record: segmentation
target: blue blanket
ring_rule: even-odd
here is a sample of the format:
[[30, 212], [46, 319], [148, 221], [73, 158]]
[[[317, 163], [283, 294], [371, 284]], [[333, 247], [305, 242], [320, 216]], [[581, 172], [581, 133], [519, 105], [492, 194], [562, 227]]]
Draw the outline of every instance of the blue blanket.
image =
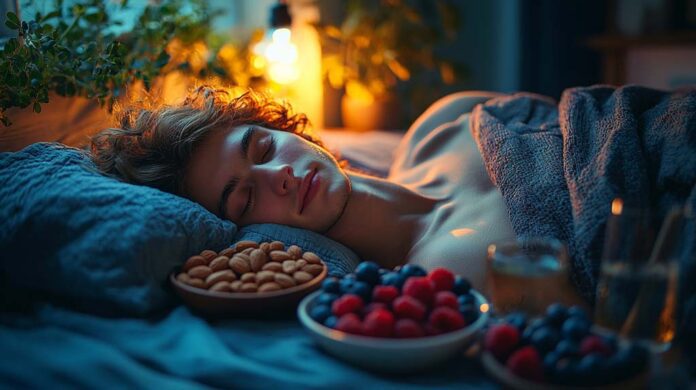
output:
[[[565, 90], [558, 108], [549, 98], [528, 94], [520, 94], [491, 100], [475, 109], [471, 119], [472, 130], [483, 156], [488, 173], [503, 195], [517, 236], [548, 236], [560, 239], [567, 243], [572, 259], [572, 278], [579, 290], [588, 300], [592, 302], [599, 271], [604, 229], [613, 198], [620, 197], [630, 206], [652, 210], [663, 215], [674, 205], [690, 204], [696, 210], [696, 89], [668, 92], [633, 86], [618, 88], [598, 86]], [[683, 256], [688, 260], [695, 256]]]

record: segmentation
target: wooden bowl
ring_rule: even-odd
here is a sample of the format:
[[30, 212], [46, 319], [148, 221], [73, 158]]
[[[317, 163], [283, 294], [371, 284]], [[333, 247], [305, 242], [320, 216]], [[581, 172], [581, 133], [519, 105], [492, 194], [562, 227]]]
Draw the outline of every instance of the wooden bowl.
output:
[[207, 317], [233, 317], [274, 318], [288, 316], [293, 314], [302, 298], [319, 288], [322, 282], [326, 278], [328, 271], [326, 264], [322, 263], [323, 269], [321, 273], [308, 282], [290, 288], [274, 291], [258, 293], [222, 292], [210, 291], [190, 286], [177, 280], [178, 270], [170, 274], [170, 281], [176, 292], [186, 305], [195, 311]]

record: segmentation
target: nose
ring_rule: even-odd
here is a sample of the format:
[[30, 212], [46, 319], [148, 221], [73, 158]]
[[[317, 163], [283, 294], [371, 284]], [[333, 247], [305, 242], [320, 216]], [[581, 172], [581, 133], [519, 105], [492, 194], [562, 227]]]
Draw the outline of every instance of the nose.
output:
[[270, 186], [274, 192], [275, 192], [279, 195], [286, 195], [293, 189], [296, 184], [296, 180], [293, 169], [290, 165], [284, 164], [276, 167], [269, 167], [269, 174]]

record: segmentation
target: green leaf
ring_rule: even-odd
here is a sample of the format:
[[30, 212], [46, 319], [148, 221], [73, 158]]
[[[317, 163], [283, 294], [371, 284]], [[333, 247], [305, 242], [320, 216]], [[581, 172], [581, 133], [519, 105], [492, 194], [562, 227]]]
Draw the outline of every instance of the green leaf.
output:
[[18, 30], [19, 28], [19, 24], [17, 23], [15, 23], [9, 20], [6, 20], [5, 23], [5, 25], [9, 28], [13, 30]]
[[11, 12], [7, 12], [6, 17], [7, 17], [7, 21], [9, 21], [13, 23], [18, 26], [20, 23], [20, 21], [18, 17], [15, 13]]
[[33, 106], [33, 111], [36, 113], [40, 113], [41, 111], [41, 104], [39, 102], [35, 102]]

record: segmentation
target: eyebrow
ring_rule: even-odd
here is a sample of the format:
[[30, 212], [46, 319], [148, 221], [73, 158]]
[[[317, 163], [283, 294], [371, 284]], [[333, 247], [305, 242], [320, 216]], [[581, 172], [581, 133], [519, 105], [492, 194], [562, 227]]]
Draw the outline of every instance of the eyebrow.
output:
[[[218, 212], [220, 217], [224, 219], [227, 211], [226, 208], [228, 198], [230, 194], [234, 192], [239, 182], [239, 178], [232, 177], [224, 186], [218, 205]], [[249, 146], [256, 131], [255, 127], [249, 126], [242, 137], [241, 146], [241, 156], [244, 160], [248, 159]]]

